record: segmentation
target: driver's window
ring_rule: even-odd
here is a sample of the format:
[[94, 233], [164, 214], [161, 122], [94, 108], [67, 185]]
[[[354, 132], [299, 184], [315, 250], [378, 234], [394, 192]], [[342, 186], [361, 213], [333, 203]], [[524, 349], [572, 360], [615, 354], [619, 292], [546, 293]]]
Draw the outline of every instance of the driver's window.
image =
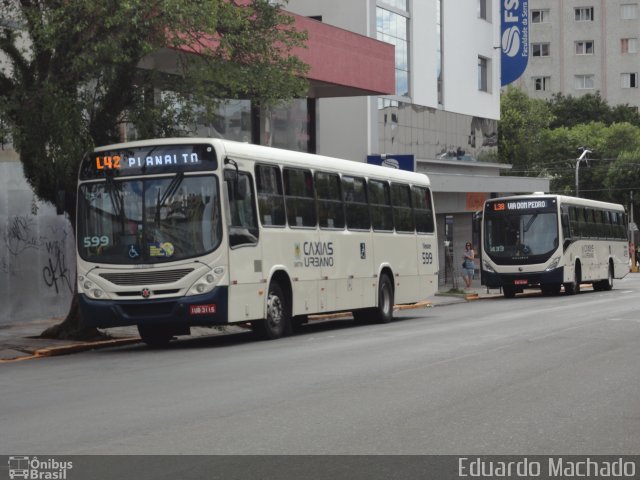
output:
[[258, 243], [259, 231], [257, 224], [257, 218], [255, 204], [255, 196], [251, 174], [244, 172], [238, 172], [234, 170], [225, 170], [225, 181], [229, 206], [228, 215], [229, 243], [231, 247], [242, 245], [253, 245]]

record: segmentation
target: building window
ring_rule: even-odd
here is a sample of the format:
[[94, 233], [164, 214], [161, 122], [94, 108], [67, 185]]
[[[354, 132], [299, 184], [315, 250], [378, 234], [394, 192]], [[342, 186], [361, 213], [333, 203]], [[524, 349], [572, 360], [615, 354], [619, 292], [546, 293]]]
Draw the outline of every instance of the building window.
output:
[[[391, 44], [395, 46], [396, 95], [403, 96], [409, 96], [409, 56], [408, 17], [383, 8], [377, 7], [376, 11], [377, 31], [377, 39]], [[406, 0], [401, 1], [397, 0], [394, 2], [385, 2], [395, 6], [403, 4], [406, 9]]]
[[489, 0], [478, 0], [478, 15], [480, 19], [482, 19], [490, 21], [491, 19], [491, 13], [490, 8], [491, 4]]
[[634, 3], [630, 4], [621, 4], [621, 19], [626, 20], [632, 20], [637, 19], [638, 15], [637, 11], [638, 11], [638, 3]]
[[575, 88], [578, 90], [587, 90], [594, 89], [594, 74], [587, 74], [585, 75], [575, 75], [574, 80], [575, 78]]
[[638, 49], [638, 38], [621, 38], [621, 54], [633, 54], [637, 53]]
[[576, 55], [594, 55], [594, 41], [576, 41], [575, 44], [575, 51]]
[[550, 81], [551, 81], [550, 77], [546, 76], [544, 77], [533, 77], [534, 87], [535, 91], [548, 91], [550, 88]]
[[621, 87], [624, 88], [638, 88], [638, 73], [622, 73], [621, 76]]
[[575, 21], [594, 21], [594, 7], [579, 7], [574, 9], [575, 17]]
[[489, 91], [489, 66], [490, 62], [487, 58], [479, 56], [478, 59], [478, 88], [480, 91], [487, 92]]
[[407, 0], [382, 0], [382, 3], [384, 3], [403, 11], [408, 11], [407, 4]]
[[531, 23], [548, 23], [550, 20], [550, 12], [547, 8], [542, 10], [531, 10]]
[[534, 43], [532, 44], [531, 45], [531, 53], [533, 57], [549, 57], [550, 45], [549, 43]]

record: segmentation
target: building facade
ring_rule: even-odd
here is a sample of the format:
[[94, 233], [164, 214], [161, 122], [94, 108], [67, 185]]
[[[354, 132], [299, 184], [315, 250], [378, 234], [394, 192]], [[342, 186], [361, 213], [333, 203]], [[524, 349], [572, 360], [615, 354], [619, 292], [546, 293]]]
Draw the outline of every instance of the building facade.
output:
[[598, 92], [610, 105], [627, 104], [637, 109], [640, 105], [639, 75], [640, 71], [639, 41], [640, 37], [640, 2], [632, 0], [529, 0], [529, 13], [530, 56], [526, 72], [514, 83], [529, 93], [530, 97], [547, 99], [556, 93], [575, 96]]
[[506, 194], [549, 190], [549, 179], [499, 176], [511, 167], [494, 163], [497, 152], [497, 127], [500, 114], [500, 27], [501, 1], [495, 0], [288, 0], [287, 9], [301, 15], [392, 44], [395, 48], [395, 92], [391, 95], [317, 99], [317, 153], [363, 161], [375, 155], [413, 157], [413, 169], [431, 176], [439, 237], [448, 244], [440, 258], [441, 284], [448, 283], [460, 272], [448, 266], [457, 266], [466, 242], [470, 240], [477, 246], [480, 238], [473, 219], [486, 198]]

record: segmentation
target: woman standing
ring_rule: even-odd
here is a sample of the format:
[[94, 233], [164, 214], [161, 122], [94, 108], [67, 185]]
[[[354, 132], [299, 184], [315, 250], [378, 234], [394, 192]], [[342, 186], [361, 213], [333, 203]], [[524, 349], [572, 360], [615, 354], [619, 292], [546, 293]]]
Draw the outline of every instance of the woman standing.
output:
[[473, 279], [475, 267], [474, 259], [475, 257], [475, 253], [472, 244], [468, 241], [465, 246], [465, 250], [463, 256], [463, 278], [465, 285], [465, 289], [469, 289], [471, 285]]

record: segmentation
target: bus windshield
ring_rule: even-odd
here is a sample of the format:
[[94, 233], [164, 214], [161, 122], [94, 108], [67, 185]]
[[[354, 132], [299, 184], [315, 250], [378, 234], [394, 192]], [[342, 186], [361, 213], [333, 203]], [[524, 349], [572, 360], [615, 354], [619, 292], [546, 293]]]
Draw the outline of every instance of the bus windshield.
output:
[[510, 211], [485, 212], [484, 250], [497, 263], [505, 264], [512, 263], [540, 263], [546, 261], [559, 246], [557, 211], [514, 210]]
[[186, 176], [180, 172], [172, 176], [142, 179], [117, 180], [107, 176], [105, 181], [81, 184], [79, 191], [77, 232], [78, 250], [82, 259], [99, 263], [119, 264], [161, 263], [200, 256], [216, 249], [221, 241], [222, 227], [218, 178], [212, 175]]

